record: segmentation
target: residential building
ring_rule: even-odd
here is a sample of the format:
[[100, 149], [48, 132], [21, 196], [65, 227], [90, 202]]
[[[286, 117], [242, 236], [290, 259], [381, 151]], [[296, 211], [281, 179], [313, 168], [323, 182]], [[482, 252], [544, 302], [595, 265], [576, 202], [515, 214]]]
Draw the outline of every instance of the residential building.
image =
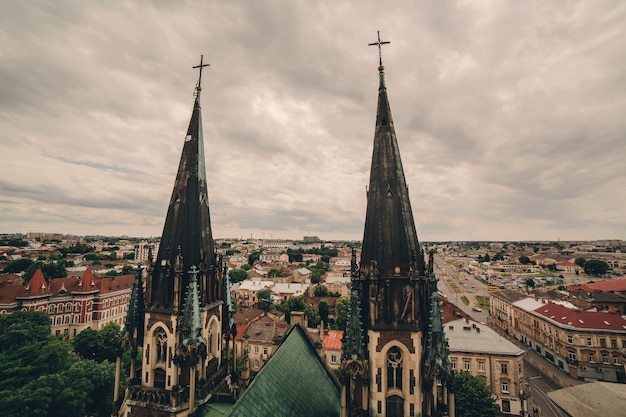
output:
[[[503, 414], [519, 416], [522, 409], [521, 393], [525, 388], [525, 376], [523, 364], [524, 351], [511, 342], [501, 336], [487, 326], [468, 319], [459, 319], [446, 323], [446, 336], [449, 342], [449, 352], [452, 371], [467, 371], [472, 375], [480, 378], [490, 390], [496, 404]], [[524, 411], [529, 409], [524, 403]]]
[[56, 278], [46, 281], [41, 270], [37, 269], [31, 278], [27, 283], [0, 283], [0, 314], [9, 314], [16, 311], [41, 311], [50, 315], [51, 330], [53, 334], [73, 337], [81, 331], [87, 328], [98, 330], [110, 322], [115, 322], [122, 327], [126, 313], [133, 283], [134, 275], [127, 275], [112, 277], [95, 278], [91, 268], [87, 268], [80, 278]]

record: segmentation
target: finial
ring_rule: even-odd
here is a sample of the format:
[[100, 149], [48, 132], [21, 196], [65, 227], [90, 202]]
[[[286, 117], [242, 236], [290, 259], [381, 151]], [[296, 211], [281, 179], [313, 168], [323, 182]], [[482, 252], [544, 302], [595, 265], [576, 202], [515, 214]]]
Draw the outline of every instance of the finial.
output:
[[379, 52], [379, 68], [378, 66], [379, 71], [383, 71], [384, 70], [384, 66], [382, 64], [382, 55], [381, 46], [385, 44], [390, 44], [390, 42], [388, 41], [381, 41], [380, 36], [380, 31], [377, 31], [378, 37], [378, 38], [377, 42], [371, 43], [367, 45], [370, 46], [378, 46]]
[[199, 65], [192, 67], [194, 69], [199, 69], [199, 77], [198, 82], [196, 88], [197, 91], [201, 91], [201, 83], [202, 69], [205, 67], [209, 66], [211, 64], [203, 64], [203, 55], [201, 55], [201, 60]]

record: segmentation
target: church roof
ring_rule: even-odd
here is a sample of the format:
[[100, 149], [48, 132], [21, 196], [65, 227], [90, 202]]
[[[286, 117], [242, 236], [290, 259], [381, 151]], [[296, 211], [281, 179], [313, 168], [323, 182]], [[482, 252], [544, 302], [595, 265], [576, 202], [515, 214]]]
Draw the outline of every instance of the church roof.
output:
[[[179, 290], [179, 297], [183, 297], [189, 281], [188, 271], [194, 266], [200, 269], [204, 266], [210, 269], [215, 263], [215, 257], [209, 210], [200, 99], [202, 89], [198, 84], [192, 113], [185, 139], [180, 161], [167, 213], [152, 277], [150, 289], [150, 299], [146, 300], [148, 305], [164, 309], [173, 308], [175, 301], [179, 307], [183, 305], [182, 299], [174, 301], [170, 295]], [[182, 258], [182, 283], [178, 289], [174, 289], [176, 259]], [[201, 285], [201, 291], [206, 291], [205, 287]]]
[[391, 276], [396, 266], [401, 267], [402, 275], [406, 276], [413, 256], [417, 262], [418, 272], [423, 273], [424, 268], [415, 226], [405, 178], [384, 78], [384, 68], [381, 64], [379, 68], [379, 79], [378, 102], [369, 187], [367, 194], [367, 208], [361, 260], [361, 265], [367, 265], [373, 260], [377, 261], [379, 270], [383, 276]]
[[228, 413], [224, 414], [223, 409], [209, 411], [204, 416], [220, 416], [216, 412], [232, 417], [271, 417], [278, 416], [321, 417], [340, 415], [340, 392], [333, 378], [321, 360], [310, 341], [301, 327], [296, 325], [290, 331], [283, 342], [257, 375], [239, 400]]

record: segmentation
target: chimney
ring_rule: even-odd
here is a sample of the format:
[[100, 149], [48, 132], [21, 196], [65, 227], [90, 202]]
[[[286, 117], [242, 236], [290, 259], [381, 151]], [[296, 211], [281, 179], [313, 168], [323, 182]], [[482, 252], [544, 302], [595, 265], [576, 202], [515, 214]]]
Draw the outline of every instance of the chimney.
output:
[[304, 312], [300, 311], [292, 311], [291, 314], [291, 325], [295, 325], [297, 324], [304, 329], [306, 326]]

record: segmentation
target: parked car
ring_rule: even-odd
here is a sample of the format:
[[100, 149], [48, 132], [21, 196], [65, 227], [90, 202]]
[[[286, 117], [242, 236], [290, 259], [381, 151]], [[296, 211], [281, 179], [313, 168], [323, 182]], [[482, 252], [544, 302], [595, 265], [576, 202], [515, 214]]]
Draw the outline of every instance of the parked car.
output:
[[476, 312], [482, 312], [482, 310], [480, 308], [476, 307], [472, 307], [472, 310]]

